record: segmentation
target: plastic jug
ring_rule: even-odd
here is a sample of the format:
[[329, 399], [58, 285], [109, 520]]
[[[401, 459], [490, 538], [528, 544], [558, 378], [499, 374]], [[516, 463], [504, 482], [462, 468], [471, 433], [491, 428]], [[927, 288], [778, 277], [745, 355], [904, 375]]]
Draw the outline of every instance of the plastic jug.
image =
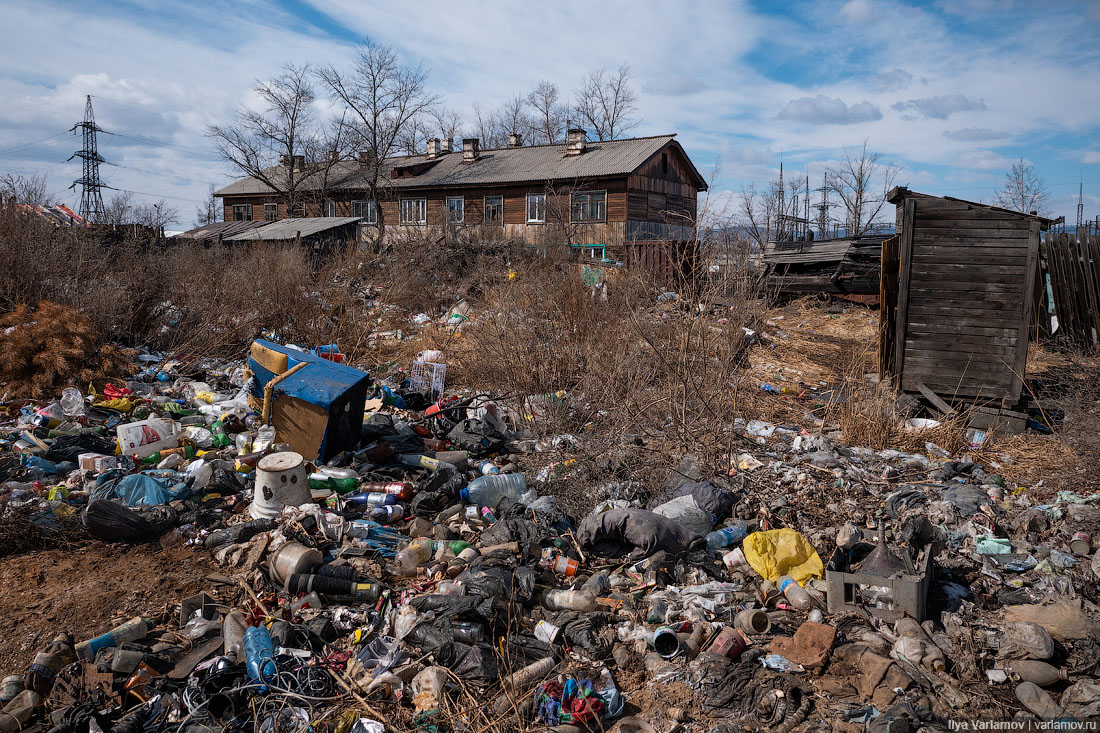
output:
[[526, 480], [523, 474], [514, 474], [487, 475], [479, 477], [470, 482], [468, 486], [460, 491], [460, 499], [467, 503], [475, 503], [481, 506], [494, 506], [503, 498], [508, 498], [516, 502], [526, 491]]

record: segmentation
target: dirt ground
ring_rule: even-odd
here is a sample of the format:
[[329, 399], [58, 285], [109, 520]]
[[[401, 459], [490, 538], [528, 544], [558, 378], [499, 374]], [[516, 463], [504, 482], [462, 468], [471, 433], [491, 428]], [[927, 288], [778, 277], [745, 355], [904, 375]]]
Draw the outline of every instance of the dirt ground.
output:
[[62, 630], [70, 631], [78, 642], [112, 629], [112, 620], [122, 622], [134, 616], [159, 617], [168, 605], [203, 590], [205, 576], [219, 571], [206, 550], [180, 546], [165, 550], [158, 545], [108, 545], [95, 541], [74, 549], [41, 551], [0, 559], [0, 653], [0, 669], [9, 674], [26, 670], [36, 652]]

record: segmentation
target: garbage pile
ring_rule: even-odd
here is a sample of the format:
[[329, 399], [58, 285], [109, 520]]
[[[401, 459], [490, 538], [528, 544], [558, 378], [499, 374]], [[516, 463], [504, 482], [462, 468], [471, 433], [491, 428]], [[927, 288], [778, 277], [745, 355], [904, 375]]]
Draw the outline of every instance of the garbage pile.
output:
[[748, 450], [732, 459], [728, 474], [708, 476], [685, 458], [657, 497], [628, 482], [592, 486], [593, 508], [584, 517], [569, 516], [552, 493], [556, 466], [536, 466], [541, 444], [516, 429], [506, 409], [486, 395], [438, 395], [431, 385], [383, 384], [341, 363], [334, 347], [305, 351], [257, 341], [246, 364], [213, 366], [198, 380], [155, 368], [95, 394], [68, 387], [55, 403], [9, 403], [0, 517], [23, 511], [45, 532], [76, 515], [93, 538], [113, 543], [177, 542], [211, 554], [222, 568], [205, 594], [179, 599], [159, 618], [137, 617], [92, 639], [75, 639], [63, 629], [30, 662], [0, 682], [0, 731], [297, 730], [352, 732], [518, 728], [654, 730], [677, 726], [731, 730], [940, 730], [963, 719], [1079, 720], [1100, 717], [1100, 627], [1095, 603], [1100, 560], [1091, 544], [1100, 524], [1100, 497], [1063, 492], [1041, 502], [964, 456], [953, 457], [931, 444], [923, 455], [838, 446], [830, 436], [754, 421], [735, 426]]

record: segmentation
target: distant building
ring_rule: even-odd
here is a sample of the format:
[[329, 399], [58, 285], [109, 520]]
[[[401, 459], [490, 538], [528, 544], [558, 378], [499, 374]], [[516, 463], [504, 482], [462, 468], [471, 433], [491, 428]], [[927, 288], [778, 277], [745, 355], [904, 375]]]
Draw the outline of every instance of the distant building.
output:
[[[377, 225], [381, 213], [387, 242], [433, 238], [447, 234], [480, 238], [513, 238], [535, 245], [566, 242], [585, 256], [607, 259], [645, 259], [653, 256], [647, 249], [675, 252], [677, 247], [659, 248], [660, 244], [675, 245], [693, 240], [698, 194], [708, 186], [673, 135], [589, 142], [583, 130], [573, 129], [564, 145], [521, 146], [518, 134], [509, 148], [481, 150], [477, 139], [464, 139], [460, 151], [452, 151], [449, 141], [430, 140], [426, 154], [386, 159], [385, 200], [368, 201], [364, 166], [354, 161], [338, 163], [328, 172], [325, 192], [291, 211], [268, 186], [251, 177], [243, 178], [216, 192], [223, 200], [225, 221], [276, 221], [294, 216], [360, 217], [360, 242], [374, 238], [369, 230]], [[306, 163], [300, 158], [281, 164], [304, 178], [307, 189], [312, 186]], [[278, 165], [269, 171], [272, 176], [284, 175]], [[314, 177], [313, 191], [320, 190], [319, 176]]]

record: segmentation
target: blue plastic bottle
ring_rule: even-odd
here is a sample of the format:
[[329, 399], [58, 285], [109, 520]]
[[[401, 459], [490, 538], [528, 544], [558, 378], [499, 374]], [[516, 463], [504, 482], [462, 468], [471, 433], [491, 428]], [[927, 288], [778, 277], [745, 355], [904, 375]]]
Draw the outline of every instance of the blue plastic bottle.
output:
[[717, 530], [711, 532], [706, 535], [706, 546], [708, 554], [714, 555], [720, 550], [731, 545], [738, 543], [745, 539], [748, 533], [748, 524], [743, 522], [738, 522], [737, 524]]
[[268, 627], [262, 626], [250, 627], [245, 632], [243, 645], [246, 661], [246, 669], [249, 677], [252, 681], [265, 683], [276, 676], [277, 670], [274, 658], [274, 648]]

